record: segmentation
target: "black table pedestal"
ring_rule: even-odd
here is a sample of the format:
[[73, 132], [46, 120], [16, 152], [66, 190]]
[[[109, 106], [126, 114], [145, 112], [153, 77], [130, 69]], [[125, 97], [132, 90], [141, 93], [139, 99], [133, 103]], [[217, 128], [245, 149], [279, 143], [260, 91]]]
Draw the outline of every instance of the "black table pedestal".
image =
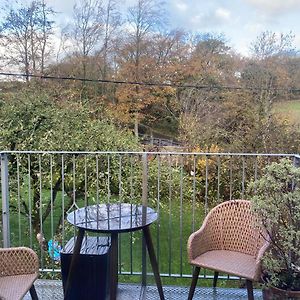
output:
[[150, 231], [149, 227], [157, 218], [157, 213], [152, 209], [148, 207], [122, 203], [118, 204], [104, 204], [89, 206], [76, 210], [68, 215], [67, 220], [79, 229], [74, 249], [66, 286], [66, 296], [68, 293], [72, 279], [75, 265], [79, 256], [82, 243], [85, 231], [104, 233], [111, 235], [110, 270], [110, 300], [117, 300], [118, 273], [118, 234], [124, 232], [133, 232], [142, 229], [152, 268], [159, 294], [161, 300], [164, 300], [164, 297], [161, 280]]

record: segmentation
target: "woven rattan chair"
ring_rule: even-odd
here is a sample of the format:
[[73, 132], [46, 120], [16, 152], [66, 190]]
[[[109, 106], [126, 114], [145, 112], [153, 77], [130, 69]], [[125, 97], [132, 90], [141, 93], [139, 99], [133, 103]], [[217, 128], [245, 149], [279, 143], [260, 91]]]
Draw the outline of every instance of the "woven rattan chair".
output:
[[253, 281], [259, 281], [261, 273], [261, 260], [262, 256], [269, 246], [269, 242], [264, 237], [264, 233], [256, 226], [257, 222], [251, 209], [251, 202], [244, 200], [233, 200], [222, 203], [211, 210], [206, 217], [200, 229], [192, 234], [189, 238], [187, 247], [189, 262], [195, 266], [188, 299], [192, 300], [199, 275], [200, 268], [210, 269], [215, 271], [214, 276], [213, 286], [216, 287], [218, 276], [220, 272], [245, 278], [248, 294], [248, 300], [254, 299], [253, 292]]
[[15, 248], [0, 248], [0, 300], [15, 300], [22, 299], [29, 289], [32, 299], [38, 299], [33, 283], [37, 279], [38, 275], [39, 265], [38, 261], [38, 257], [34, 251], [28, 248], [24, 247], [19, 247]]

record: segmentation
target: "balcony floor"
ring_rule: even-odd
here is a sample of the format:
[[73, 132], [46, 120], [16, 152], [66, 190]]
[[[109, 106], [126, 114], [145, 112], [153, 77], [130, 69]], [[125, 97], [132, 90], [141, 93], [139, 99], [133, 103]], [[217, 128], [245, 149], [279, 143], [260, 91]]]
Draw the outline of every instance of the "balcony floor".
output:
[[[246, 289], [228, 288], [216, 288], [216, 289], [204, 287], [198, 287], [195, 292], [194, 299], [217, 300], [247, 300], [247, 293]], [[159, 297], [156, 286], [147, 286], [144, 290], [144, 299], [142, 296], [142, 290], [140, 285], [132, 284], [119, 284], [118, 293], [118, 300], [135, 300], [139, 299], [152, 300], [157, 300]], [[40, 300], [52, 299], [63, 300], [63, 290], [61, 281], [53, 280], [37, 280], [35, 284], [36, 289]], [[164, 294], [166, 300], [180, 300], [187, 299], [189, 287], [163, 286]], [[255, 300], [262, 300], [262, 295], [260, 290], [254, 290], [254, 296]], [[24, 298], [24, 300], [30, 300], [31, 298], [28, 293]]]

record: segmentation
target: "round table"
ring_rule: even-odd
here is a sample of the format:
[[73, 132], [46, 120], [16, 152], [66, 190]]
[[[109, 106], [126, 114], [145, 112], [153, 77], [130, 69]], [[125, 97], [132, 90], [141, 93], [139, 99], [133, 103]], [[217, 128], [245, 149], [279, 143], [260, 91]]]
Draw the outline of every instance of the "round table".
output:
[[66, 287], [66, 297], [68, 293], [68, 288], [72, 279], [72, 273], [74, 266], [76, 263], [76, 259], [80, 252], [81, 246], [85, 231], [88, 231], [102, 233], [107, 233], [111, 235], [110, 273], [110, 299], [115, 300], [117, 295], [118, 275], [118, 234], [124, 232], [130, 232], [140, 230], [142, 230], [145, 240], [153, 272], [160, 297], [160, 299], [164, 299], [163, 291], [156, 258], [150, 232], [149, 225], [156, 221], [158, 216], [156, 212], [152, 208], [144, 206], [127, 203], [118, 203], [114, 204], [101, 204], [83, 207], [68, 214], [67, 221], [78, 228], [78, 232], [73, 252], [71, 264]]

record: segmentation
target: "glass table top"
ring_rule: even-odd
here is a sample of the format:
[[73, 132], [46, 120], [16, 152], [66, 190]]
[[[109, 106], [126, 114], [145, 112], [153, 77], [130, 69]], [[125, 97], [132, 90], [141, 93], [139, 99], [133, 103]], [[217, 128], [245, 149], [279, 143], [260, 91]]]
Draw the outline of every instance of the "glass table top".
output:
[[128, 203], [119, 203], [115, 204], [101, 204], [84, 207], [76, 210], [68, 214], [67, 218], [68, 222], [79, 228], [89, 231], [104, 232], [102, 233], [113, 232], [127, 232], [141, 229], [157, 220], [158, 215], [152, 208]]

